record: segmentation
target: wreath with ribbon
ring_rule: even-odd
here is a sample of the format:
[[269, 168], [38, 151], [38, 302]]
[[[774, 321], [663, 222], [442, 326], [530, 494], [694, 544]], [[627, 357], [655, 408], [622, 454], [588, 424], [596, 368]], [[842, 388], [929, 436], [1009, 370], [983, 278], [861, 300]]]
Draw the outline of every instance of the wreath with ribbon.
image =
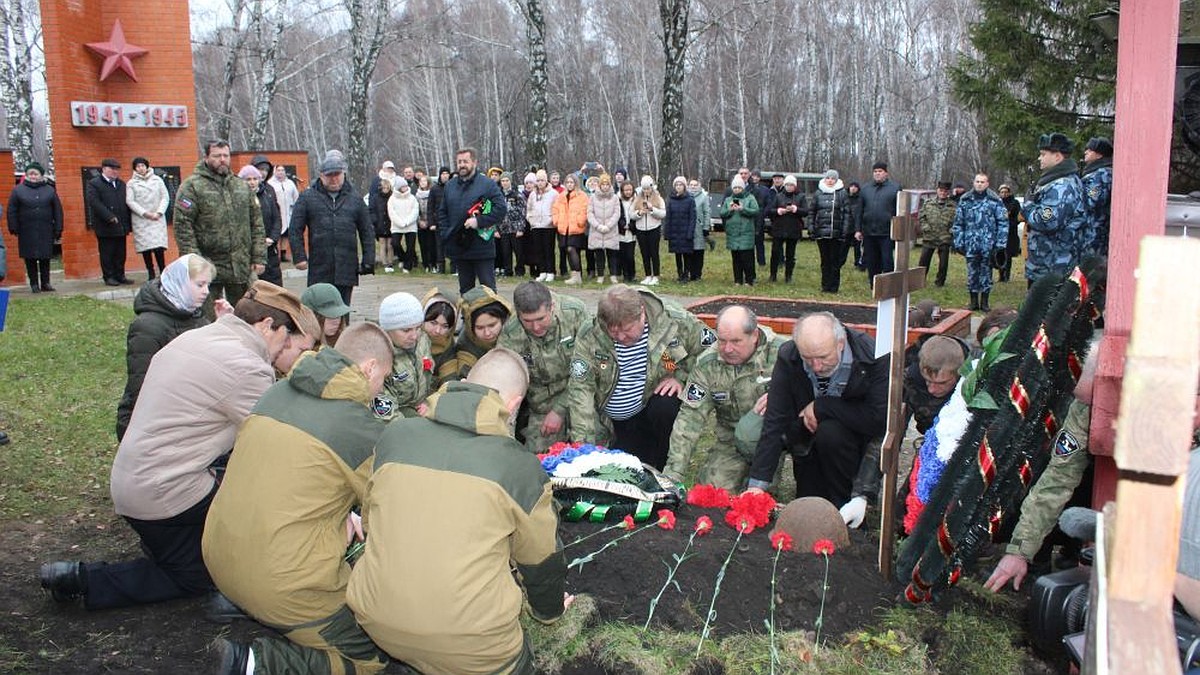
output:
[[563, 518], [568, 521], [617, 522], [630, 514], [636, 522], [647, 521], [661, 508], [675, 509], [683, 499], [682, 486], [641, 461], [637, 457], [619, 450], [583, 443], [555, 443], [547, 452], [538, 456], [550, 479]]

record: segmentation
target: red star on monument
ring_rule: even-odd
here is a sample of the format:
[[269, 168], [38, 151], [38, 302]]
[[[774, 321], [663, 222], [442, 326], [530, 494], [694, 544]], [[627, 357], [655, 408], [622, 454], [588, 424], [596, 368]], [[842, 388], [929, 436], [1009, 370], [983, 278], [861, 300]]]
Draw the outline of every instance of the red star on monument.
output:
[[115, 70], [119, 69], [126, 73], [134, 82], [138, 81], [132, 62], [133, 58], [141, 57], [150, 51], [127, 42], [119, 18], [114, 23], [108, 41], [104, 42], [87, 43], [86, 48], [104, 57], [99, 79], [104, 82]]

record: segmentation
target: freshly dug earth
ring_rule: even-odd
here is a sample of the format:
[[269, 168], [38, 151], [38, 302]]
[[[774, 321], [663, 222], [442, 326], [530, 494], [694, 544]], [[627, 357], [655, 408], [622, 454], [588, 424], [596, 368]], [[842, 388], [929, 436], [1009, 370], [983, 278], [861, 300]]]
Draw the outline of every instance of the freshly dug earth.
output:
[[845, 324], [875, 325], [877, 309], [873, 306], [838, 303], [823, 303], [799, 300], [776, 299], [736, 296], [724, 296], [717, 300], [697, 305], [689, 305], [688, 310], [695, 314], [715, 314], [724, 307], [735, 302], [749, 307], [760, 317], [788, 318], [793, 319], [810, 312], [829, 311]]
[[[33, 520], [8, 522], [0, 531], [0, 672], [31, 673], [207, 673], [213, 659], [208, 645], [218, 636], [247, 641], [272, 632], [252, 621], [240, 620], [226, 627], [205, 622], [203, 598], [90, 613], [75, 605], [54, 603], [37, 585], [38, 564], [51, 560], [121, 560], [139, 555], [137, 540], [124, 522], [111, 514], [81, 513], [47, 522]], [[568, 591], [593, 595], [601, 620], [643, 625], [651, 600], [663, 585], [673, 554], [681, 554], [698, 516], [709, 515], [716, 523], [713, 532], [697, 539], [676, 576], [679, 588], [672, 586], [663, 593], [652, 624], [699, 637], [719, 570], [738, 534], [722, 521], [722, 510], [682, 506], [675, 530], [667, 531], [653, 526], [606, 550], [593, 561], [567, 573]], [[879, 609], [891, 606], [899, 586], [886, 583], [876, 572], [876, 536], [872, 532], [851, 531], [851, 546], [838, 550], [831, 556], [822, 641], [835, 641], [845, 633], [874, 624]], [[769, 527], [744, 535], [734, 552], [715, 607], [714, 638], [741, 631], [763, 633], [772, 596], [770, 582], [773, 553], [768, 540]], [[812, 630], [820, 608], [825, 560], [806, 550], [782, 554], [775, 591], [777, 627], [781, 630]], [[595, 550], [625, 533], [615, 529], [566, 548], [567, 562]], [[603, 526], [589, 523], [563, 523], [560, 535], [566, 545]], [[585, 658], [569, 664], [563, 672], [574, 675], [615, 672]], [[391, 664], [386, 673], [407, 673], [401, 665]], [[921, 638], [935, 644], [936, 635]]]

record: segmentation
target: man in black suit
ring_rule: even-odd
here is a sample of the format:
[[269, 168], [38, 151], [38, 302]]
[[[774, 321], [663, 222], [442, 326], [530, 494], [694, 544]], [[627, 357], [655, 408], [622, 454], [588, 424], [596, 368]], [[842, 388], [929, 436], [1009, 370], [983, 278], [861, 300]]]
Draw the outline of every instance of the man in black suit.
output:
[[132, 229], [130, 212], [126, 202], [126, 183], [119, 178], [120, 165], [115, 159], [107, 158], [101, 161], [101, 174], [88, 181], [86, 188], [86, 201], [91, 217], [91, 226], [97, 237], [100, 262], [105, 284], [111, 286], [135, 283], [125, 275], [126, 238]]

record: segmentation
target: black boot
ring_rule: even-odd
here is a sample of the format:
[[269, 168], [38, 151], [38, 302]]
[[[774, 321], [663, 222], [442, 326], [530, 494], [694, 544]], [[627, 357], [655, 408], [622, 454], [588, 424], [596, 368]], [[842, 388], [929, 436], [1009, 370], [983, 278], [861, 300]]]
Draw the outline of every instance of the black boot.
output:
[[975, 311], [979, 310], [979, 294], [975, 292], [970, 292], [970, 304], [969, 308], [971, 311]]
[[990, 292], [982, 292], [980, 298], [980, 310], [984, 312], [990, 312], [989, 302], [989, 298]]
[[218, 675], [240, 675], [246, 672], [250, 654], [250, 647], [244, 644], [223, 638], [217, 638], [211, 647], [215, 653], [215, 668], [214, 672]]
[[42, 565], [39, 573], [41, 587], [50, 591], [54, 600], [60, 602], [72, 601], [86, 594], [87, 590], [86, 578], [82, 570], [82, 563], [76, 562], [51, 562]]
[[40, 293], [42, 289], [41, 288], [37, 281], [31, 279], [30, 284], [32, 293]]

